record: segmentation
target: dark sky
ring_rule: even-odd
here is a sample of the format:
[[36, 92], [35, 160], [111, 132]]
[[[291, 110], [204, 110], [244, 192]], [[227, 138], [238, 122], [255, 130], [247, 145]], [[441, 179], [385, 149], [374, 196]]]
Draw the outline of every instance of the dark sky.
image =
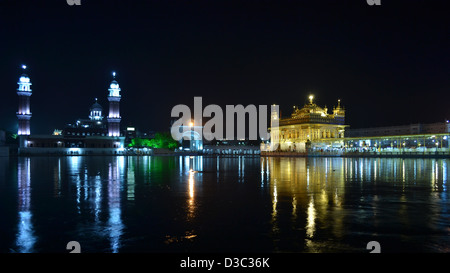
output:
[[0, 100], [0, 128], [17, 131], [17, 99], [16, 90], [21, 64], [26, 64], [32, 83], [32, 134], [46, 134], [80, 118], [87, 118], [95, 96], [108, 111], [107, 93], [112, 71], [116, 71], [122, 90], [121, 112], [123, 125], [133, 125], [142, 130], [169, 130], [171, 108], [178, 104], [192, 105], [194, 96], [203, 96], [203, 104], [231, 104], [280, 105], [283, 116], [290, 115], [293, 105], [302, 106], [311, 92], [319, 105], [327, 105], [330, 110], [339, 98], [346, 109], [346, 123], [355, 128], [416, 123], [438, 122], [450, 118], [450, 22], [448, 1], [427, 0], [381, 1], [382, 6], [369, 6], [365, 0], [270, 1], [266, 0], [156, 1], [81, 0], [81, 6], [70, 6], [64, 1], [26, 1], [0, 0], [0, 78], [2, 96]]

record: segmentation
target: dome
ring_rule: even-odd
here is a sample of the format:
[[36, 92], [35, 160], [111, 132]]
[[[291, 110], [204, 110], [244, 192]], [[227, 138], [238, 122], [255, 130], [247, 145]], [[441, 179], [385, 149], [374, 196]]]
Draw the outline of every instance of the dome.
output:
[[95, 102], [91, 107], [90, 110], [93, 111], [102, 111], [103, 109], [101, 105], [97, 102], [97, 98]]

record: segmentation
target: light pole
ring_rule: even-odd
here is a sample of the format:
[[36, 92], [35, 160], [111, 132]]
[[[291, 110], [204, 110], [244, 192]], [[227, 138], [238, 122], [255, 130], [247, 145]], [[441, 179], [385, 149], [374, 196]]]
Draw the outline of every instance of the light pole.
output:
[[195, 123], [191, 122], [190, 122], [189, 126], [190, 125], [191, 133], [191, 137], [190, 146], [192, 152], [193, 150], [194, 144], [193, 140], [194, 142], [194, 134], [193, 130], [194, 124]]

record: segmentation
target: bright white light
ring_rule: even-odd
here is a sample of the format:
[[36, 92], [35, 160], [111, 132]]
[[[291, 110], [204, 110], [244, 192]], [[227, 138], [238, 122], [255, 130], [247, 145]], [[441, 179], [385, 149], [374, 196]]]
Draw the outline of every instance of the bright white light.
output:
[[29, 82], [30, 82], [30, 79], [26, 77], [20, 77], [19, 81], [20, 79], [20, 82], [24, 83]]
[[22, 65], [22, 68], [25, 69], [28, 67], [26, 65]]
[[116, 72], [114, 72], [112, 74], [114, 78], [116, 76]]

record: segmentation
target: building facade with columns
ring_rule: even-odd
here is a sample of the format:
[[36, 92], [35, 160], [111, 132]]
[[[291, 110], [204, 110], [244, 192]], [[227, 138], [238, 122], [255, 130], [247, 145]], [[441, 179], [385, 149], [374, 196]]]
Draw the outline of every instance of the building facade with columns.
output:
[[[341, 105], [339, 100], [330, 114], [328, 108], [318, 106], [314, 101], [314, 97], [311, 95], [308, 102], [301, 108], [294, 106], [293, 111], [290, 117], [283, 118], [276, 112], [272, 112], [270, 133], [271, 135], [270, 146], [276, 147], [276, 151], [307, 152], [310, 148], [317, 149], [326, 149], [339, 148], [343, 146], [344, 130], [349, 125], [345, 125], [345, 110]], [[270, 143], [266, 143], [261, 146], [261, 149], [267, 151]], [[278, 126], [273, 126], [277, 122], [273, 122], [278, 119]]]

